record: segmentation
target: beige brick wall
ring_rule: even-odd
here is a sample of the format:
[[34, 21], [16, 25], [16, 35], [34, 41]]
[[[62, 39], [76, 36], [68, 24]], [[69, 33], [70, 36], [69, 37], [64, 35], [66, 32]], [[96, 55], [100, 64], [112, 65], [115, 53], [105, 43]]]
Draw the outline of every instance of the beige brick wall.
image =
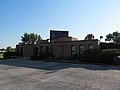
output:
[[46, 43], [43, 43], [35, 45], [17, 45], [16, 48], [18, 48], [19, 46], [19, 48], [23, 47], [23, 56], [28, 57], [33, 56], [33, 49], [34, 47], [38, 47], [38, 54], [40, 52], [40, 48], [42, 45], [44, 53], [46, 50], [46, 46], [50, 47], [49, 48], [49, 51], [51, 51], [52, 49], [53, 46], [53, 52], [54, 57], [58, 58], [56, 57], [62, 57], [62, 55], [65, 59], [66, 58], [71, 56], [71, 46], [74, 45], [75, 46], [77, 51], [77, 55], [79, 55], [80, 50], [79, 52], [79, 46], [82, 45], [84, 46], [86, 52], [87, 49], [88, 51], [88, 45], [90, 44], [94, 45], [95, 50], [96, 49], [97, 49], [101, 48], [99, 47], [99, 43], [98, 40], [82, 40], [80, 41], [72, 41], [64, 42], [48, 43], [50, 42]]
[[[29, 57], [33, 55], [33, 45], [17, 45], [16, 48], [20, 48], [19, 49], [18, 53], [24, 53], [23, 54], [24, 57]], [[23, 51], [23, 52], [21, 50], [22, 47]]]
[[53, 48], [54, 46], [53, 52], [55, 57], [63, 56], [64, 57], [70, 57], [71, 55], [71, 46], [74, 45], [75, 46], [77, 51], [76, 50], [78, 57], [80, 52], [79, 50], [79, 46], [82, 45], [85, 47], [85, 51], [88, 50], [88, 45], [92, 44], [92, 46], [93, 44], [95, 49], [99, 49], [99, 44], [97, 40], [93, 40], [89, 41], [85, 40], [87, 41], [82, 41], [70, 42], [56, 43], [54, 43]]

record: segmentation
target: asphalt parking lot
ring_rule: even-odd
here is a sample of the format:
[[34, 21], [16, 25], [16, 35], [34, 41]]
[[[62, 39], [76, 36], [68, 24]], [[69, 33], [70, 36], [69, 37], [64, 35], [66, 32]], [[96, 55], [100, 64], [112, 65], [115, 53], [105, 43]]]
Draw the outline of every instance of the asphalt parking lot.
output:
[[105, 66], [101, 65], [83, 64], [79, 64], [65, 63], [53, 62], [35, 61], [31, 61], [24, 59], [20, 58], [22, 59], [1, 60], [0, 61], [0, 90], [120, 90], [120, 67], [118, 66]]

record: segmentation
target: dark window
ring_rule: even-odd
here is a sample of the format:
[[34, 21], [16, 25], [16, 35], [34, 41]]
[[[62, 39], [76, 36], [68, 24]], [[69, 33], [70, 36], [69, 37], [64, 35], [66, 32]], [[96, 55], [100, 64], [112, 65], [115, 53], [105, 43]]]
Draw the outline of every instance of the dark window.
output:
[[76, 48], [73, 44], [71, 47], [71, 54], [72, 56], [77, 54], [76, 49]]
[[46, 46], [46, 52], [49, 52], [49, 48], [50, 47]]
[[43, 52], [43, 46], [40, 46], [40, 52]]
[[50, 52], [52, 52], [52, 47], [50, 47]]
[[80, 45], [79, 48], [79, 52], [80, 54], [84, 52], [85, 50], [84, 46], [82, 45]]
[[93, 44], [89, 44], [88, 47], [89, 50], [94, 49], [94, 45]]

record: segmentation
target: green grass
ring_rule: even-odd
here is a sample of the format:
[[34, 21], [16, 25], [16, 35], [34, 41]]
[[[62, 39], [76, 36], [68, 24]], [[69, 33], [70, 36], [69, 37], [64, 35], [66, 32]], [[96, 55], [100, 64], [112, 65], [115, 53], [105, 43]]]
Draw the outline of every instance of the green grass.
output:
[[4, 58], [3, 57], [3, 54], [0, 54], [0, 59]]

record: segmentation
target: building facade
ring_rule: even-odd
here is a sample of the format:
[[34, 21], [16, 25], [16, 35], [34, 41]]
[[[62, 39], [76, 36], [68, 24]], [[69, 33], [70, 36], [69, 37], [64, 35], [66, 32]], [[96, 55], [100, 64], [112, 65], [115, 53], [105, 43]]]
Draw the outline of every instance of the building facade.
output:
[[[54, 35], [49, 37], [51, 37], [50, 41], [48, 40], [44, 40], [39, 43], [40, 44], [30, 45], [16, 45], [16, 51], [22, 56], [27, 57], [36, 56], [40, 53], [44, 52], [48, 52], [52, 54], [51, 55], [55, 58], [68, 58], [75, 55], [79, 56], [82, 53], [87, 50], [92, 49], [100, 49], [99, 44], [99, 43], [98, 39], [82, 40], [77, 40], [77, 38], [70, 37], [68, 36], [68, 32], [63, 32], [62, 34], [62, 31], [53, 31], [52, 29], [52, 35]], [[58, 34], [58, 38], [57, 36]], [[65, 35], [62, 35], [63, 34]]]

